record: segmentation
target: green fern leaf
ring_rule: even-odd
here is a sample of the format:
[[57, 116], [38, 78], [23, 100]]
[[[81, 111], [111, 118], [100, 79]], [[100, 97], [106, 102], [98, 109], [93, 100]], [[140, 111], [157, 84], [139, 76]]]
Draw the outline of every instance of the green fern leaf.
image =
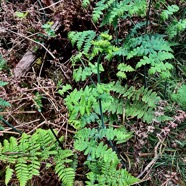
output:
[[120, 63], [117, 68], [118, 68], [119, 72], [118, 71], [117, 76], [125, 79], [127, 78], [126, 73], [126, 72], [130, 72], [135, 71], [134, 68], [133, 68], [129, 65], [123, 64], [125, 63]]
[[[91, 30], [87, 30], [87, 31], [80, 32], [76, 32], [72, 31], [71, 33], [70, 31], [68, 35], [69, 41], [70, 39], [72, 44], [74, 47], [75, 43], [77, 43], [77, 47], [79, 51], [81, 50], [85, 52], [86, 53], [88, 52], [91, 46], [91, 41], [95, 38], [96, 34], [95, 31]], [[84, 44], [84, 48], [83, 46]]]
[[101, 16], [102, 14], [103, 16], [103, 9], [104, 11], [107, 7], [106, 3], [105, 5], [106, 1], [107, 0], [100, 0], [102, 1], [98, 1], [96, 4], [96, 6], [93, 11], [92, 17], [94, 22], [97, 22]]
[[5, 179], [5, 183], [7, 186], [12, 177], [14, 170], [9, 167], [11, 166], [7, 166], [6, 168]]
[[[40, 162], [37, 156], [30, 156], [32, 157], [28, 157], [28, 159], [30, 162], [30, 164], [28, 164], [29, 175], [29, 179], [32, 179], [33, 176], [39, 176], [40, 174], [39, 169], [40, 171]], [[32, 155], [34, 155], [38, 154], [36, 153], [34, 154]]]
[[175, 20], [167, 27], [166, 33], [168, 34], [169, 38], [169, 39], [173, 39], [174, 37], [182, 32], [186, 29], [186, 19], [182, 20], [181, 18], [179, 21]]
[[91, 0], [84, 0], [82, 1], [82, 5], [85, 9], [86, 8], [90, 5]]
[[69, 84], [67, 84], [63, 86], [62, 89], [58, 90], [58, 92], [61, 96], [62, 95], [66, 92], [72, 89], [71, 85]]
[[71, 150], [59, 150], [55, 157], [56, 162], [55, 169], [56, 174], [57, 174], [62, 182], [65, 186], [73, 186], [75, 177], [75, 173], [74, 169], [70, 167], [66, 167], [65, 164], [72, 162], [72, 161], [73, 160], [69, 159], [67, 159], [73, 155], [73, 154]]
[[3, 99], [1, 97], [0, 99], [0, 107], [7, 107], [11, 106], [10, 103], [9, 103]]
[[109, 185], [128, 186], [132, 185], [140, 181], [139, 179], [134, 177], [124, 169], [121, 169], [117, 170], [117, 165], [118, 161], [114, 161], [114, 159], [113, 158], [113, 162], [105, 162], [101, 161], [97, 162], [88, 162], [86, 163], [91, 170], [92, 171], [87, 174], [87, 177], [89, 181], [86, 181], [86, 185], [93, 185], [97, 184], [100, 186]]
[[2, 55], [0, 55], [0, 69], [1, 71], [4, 67], [5, 68], [6, 61], [7, 60], [3, 59]]
[[169, 16], [174, 14], [174, 13], [179, 11], [179, 7], [176, 5], [171, 5], [167, 7], [167, 10], [163, 10], [162, 14], [161, 12], [161, 17], [163, 20], [167, 20], [169, 17]]
[[9, 151], [12, 152], [18, 152], [18, 146], [17, 139], [13, 137], [10, 137]]
[[15, 164], [16, 175], [20, 183], [20, 186], [26, 186], [26, 184], [29, 179], [29, 171], [27, 163], [26, 158], [21, 157], [21, 158], [18, 159], [16, 165]]
[[8, 84], [7, 82], [0, 81], [0, 87], [4, 86]]
[[186, 84], [182, 85], [178, 90], [177, 93], [172, 94], [171, 97], [173, 101], [174, 101], [182, 107], [182, 109], [186, 110], [186, 96], [185, 98], [186, 90]]

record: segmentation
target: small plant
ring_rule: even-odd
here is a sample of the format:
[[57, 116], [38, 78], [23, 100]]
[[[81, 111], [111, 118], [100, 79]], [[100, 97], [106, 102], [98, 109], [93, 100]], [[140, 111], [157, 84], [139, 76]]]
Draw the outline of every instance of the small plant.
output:
[[18, 18], [23, 19], [25, 19], [28, 14], [28, 12], [24, 12], [26, 13], [16, 11], [15, 14]]
[[42, 27], [47, 35], [51, 37], [55, 37], [55, 35], [56, 37], [55, 32], [52, 28], [53, 22], [47, 22], [46, 24], [42, 25]]
[[43, 96], [38, 93], [40, 92], [36, 92], [36, 93], [33, 100], [34, 100], [35, 107], [36, 107], [39, 112], [43, 111], [42, 110], [43, 104], [42, 105], [42, 100]]
[[[2, 98], [0, 98], [0, 109], [4, 109], [2, 108], [10, 106], [10, 103], [9, 103]], [[0, 81], [0, 87], [2, 87], [8, 84], [7, 82]]]
[[[9, 104], [11, 103], [9, 103], [5, 100], [2, 98], [0, 98], [0, 111], [1, 111], [6, 107], [12, 106]], [[1, 71], [4, 67], [5, 69], [6, 62], [2, 57], [0, 54], [0, 69]], [[7, 85], [9, 83], [1, 81], [0, 82], [0, 88]], [[0, 130], [4, 130], [5, 129], [1, 126], [0, 125]], [[0, 121], [4, 119], [3, 118], [0, 114]]]

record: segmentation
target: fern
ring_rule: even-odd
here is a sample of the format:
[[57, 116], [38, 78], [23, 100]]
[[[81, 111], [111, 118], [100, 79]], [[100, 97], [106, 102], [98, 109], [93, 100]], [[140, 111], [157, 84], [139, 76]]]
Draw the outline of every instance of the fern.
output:
[[92, 18], [93, 16], [93, 21], [96, 22], [100, 19], [101, 15], [103, 15], [103, 11], [109, 8], [115, 1], [116, 0], [107, 0], [109, 1], [105, 0], [100, 0], [102, 1], [98, 1], [96, 4], [96, 7], [94, 8]]
[[[2, 108], [11, 106], [10, 103], [9, 103], [3, 99], [1, 97], [0, 100], [0, 108], [4, 107]], [[7, 82], [0, 81], [0, 87], [2, 87], [8, 84]]]
[[155, 110], [159, 101], [160, 101], [160, 97], [158, 97], [156, 93], [151, 90], [146, 89], [143, 87], [139, 89], [134, 88], [136, 87], [130, 86], [132, 87], [125, 86], [121, 86], [120, 82], [114, 83], [115, 82], [108, 84], [107, 84], [105, 88], [120, 95], [120, 98], [115, 97], [110, 103], [107, 107], [107, 112], [109, 112], [113, 114], [124, 114], [126, 118], [137, 117], [138, 119], [142, 119], [145, 122], [150, 123], [155, 120], [160, 121], [167, 120], [171, 119], [168, 117], [162, 118], [158, 118], [158, 116], [155, 116]]
[[[73, 73], [73, 78], [76, 82], [81, 81], [85, 81], [87, 78], [88, 77], [94, 74], [97, 74], [97, 63], [94, 64], [90, 63], [89, 64], [89, 65], [85, 67], [84, 68], [80, 67], [79, 68], [74, 70]], [[103, 72], [104, 70], [103, 66], [101, 64], [100, 66], [100, 72]]]
[[83, 52], [84, 51], [87, 53], [90, 49], [91, 45], [91, 41], [95, 38], [96, 34], [94, 31], [90, 30], [86, 31], [80, 32], [73, 32], [75, 31], [69, 32], [68, 37], [70, 39], [73, 46], [74, 46], [76, 42], [77, 44], [77, 46], [78, 50], [82, 50], [81, 49], [84, 44]]
[[[85, 90], [82, 89], [78, 91], [75, 88], [65, 99], [65, 103], [67, 106], [69, 113], [69, 123], [78, 130], [84, 127], [88, 124], [92, 122], [99, 122], [99, 108], [98, 99], [101, 98], [102, 100], [102, 107], [103, 113], [120, 114], [125, 114], [126, 118], [135, 117], [141, 119], [145, 122], [149, 123], [155, 120], [162, 120], [156, 117], [154, 113], [158, 103], [160, 101], [160, 97], [158, 97], [156, 93], [151, 90], [145, 89], [144, 87], [137, 89], [134, 87], [122, 86], [118, 81], [117, 83], [111, 82], [113, 83], [97, 85], [97, 87], [86, 87]], [[114, 92], [120, 95], [120, 98], [115, 97], [110, 95]]]
[[125, 169], [117, 170], [117, 165], [119, 164], [119, 160], [117, 154], [105, 144], [104, 145], [104, 141], [98, 142], [104, 138], [108, 140], [113, 140], [117, 142], [117, 143], [121, 143], [126, 142], [130, 137], [131, 139], [131, 133], [127, 133], [125, 129], [122, 127], [118, 129], [108, 128], [110, 129], [101, 129], [101, 130], [86, 128], [79, 130], [75, 136], [76, 141], [75, 139], [74, 148], [80, 151], [84, 151], [84, 154], [88, 156], [86, 162], [84, 163], [88, 166], [91, 171], [87, 174], [87, 179], [88, 177], [89, 181], [86, 181], [86, 185], [93, 185], [97, 182], [100, 185], [125, 185], [127, 186], [137, 182], [139, 180], [130, 175]]
[[185, 84], [181, 86], [177, 91], [177, 93], [173, 93], [171, 96], [173, 101], [174, 101], [180, 105], [185, 111], [186, 109], [186, 96], [185, 98], [186, 90], [186, 85]]
[[168, 10], [163, 10], [161, 14], [162, 15], [160, 15], [163, 20], [167, 20], [169, 17], [169, 16], [174, 14], [174, 13], [179, 11], [179, 7], [176, 5], [170, 5], [172, 6], [168, 6], [167, 9]]
[[68, 164], [72, 162], [72, 159], [67, 159], [73, 155], [73, 154], [71, 150], [64, 150], [66, 151], [59, 149], [58, 148], [58, 153], [56, 157], [55, 158], [56, 165], [55, 168], [55, 172], [59, 177], [61, 181], [62, 179], [62, 183], [67, 186], [73, 186], [74, 181], [75, 177], [75, 171], [74, 169], [70, 167], [66, 167], [65, 164]]
[[5, 184], [8, 185], [8, 184], [11, 179], [13, 175], [14, 170], [9, 167], [11, 166], [7, 166], [6, 168], [5, 179]]
[[2, 108], [7, 107], [11, 106], [10, 103], [9, 103], [3, 99], [1, 97], [0, 100], [0, 107], [4, 107]]
[[117, 19], [120, 18], [126, 14], [126, 16], [130, 16], [136, 14], [142, 16], [144, 16], [146, 11], [146, 1], [144, 0], [132, 0], [134, 1], [129, 0], [125, 0], [117, 2], [118, 1], [112, 0], [107, 1], [105, 0], [101, 0], [96, 3], [96, 7], [94, 8], [92, 17], [94, 22], [98, 22], [102, 15], [104, 15], [106, 16], [103, 16], [103, 20], [102, 25], [109, 24], [116, 25]]
[[129, 65], [123, 64], [125, 63], [120, 63], [117, 68], [118, 68], [119, 72], [118, 71], [117, 76], [122, 78], [127, 79], [126, 72], [132, 72], [136, 70]]
[[[86, 86], [86, 88], [84, 90], [82, 89], [78, 91], [79, 90], [75, 89], [65, 98], [65, 103], [68, 109], [69, 113], [69, 123], [74, 127], [77, 129], [81, 129], [82, 128], [87, 124], [86, 121], [93, 121], [97, 120], [97, 114], [99, 114], [99, 108], [98, 99], [102, 97], [103, 101], [108, 102], [110, 105], [110, 100], [112, 100], [112, 98], [106, 89], [107, 88], [102, 87], [99, 85], [96, 86], [98, 87], [90, 87]], [[104, 111], [106, 109], [107, 105], [105, 105], [105, 107]]]
[[166, 31], [167, 35], [168, 33], [169, 39], [172, 39], [176, 36], [182, 32], [186, 29], [186, 19], [180, 19], [179, 21], [175, 20], [167, 27]]
[[1, 54], [0, 56], [0, 70], [4, 69], [6, 66], [6, 60], [4, 59], [3, 58]]
[[121, 17], [125, 14], [127, 15], [125, 16], [131, 16], [135, 14], [142, 16], [145, 16], [146, 6], [146, 1], [142, 0], [137, 0], [131, 1], [129, 0], [125, 1], [127, 0], [123, 1], [122, 1], [117, 4], [113, 9], [111, 9], [108, 18], [109, 16], [108, 22], [109, 20], [109, 24], [113, 24], [117, 19]]
[[82, 0], [82, 5], [85, 9], [86, 8], [90, 5], [90, 1], [92, 0]]
[[[117, 170], [117, 163], [119, 162], [113, 163], [115, 162], [108, 163], [108, 162], [99, 161], [99, 163], [95, 162], [89, 163], [91, 162], [87, 162], [88, 167], [91, 169], [91, 173], [90, 171], [87, 175], [87, 178], [90, 180], [85, 182], [87, 186], [96, 185], [102, 186], [107, 185], [112, 185], [125, 186], [129, 186], [134, 184], [135, 183], [139, 182], [139, 179], [135, 178], [124, 169], [121, 169]], [[114, 161], [114, 157], [113, 160]]]
[[66, 92], [72, 89], [71, 85], [69, 84], [67, 84], [63, 86], [62, 89], [59, 89], [58, 92], [61, 96], [62, 95]]
[[29, 176], [29, 171], [27, 163], [27, 158], [23, 157], [24, 158], [19, 158], [17, 161], [16, 166], [15, 164], [16, 175], [20, 183], [20, 186], [25, 186], [28, 180]]
[[172, 50], [169, 43], [162, 38], [161, 35], [145, 35], [139, 37], [127, 39], [125, 45], [115, 52], [115, 55], [124, 56], [128, 59], [130, 59], [134, 57], [144, 57], [136, 64], [136, 68], [139, 68], [144, 65], [150, 65], [149, 71], [149, 74], [154, 74], [159, 73], [159, 75], [163, 78], [167, 78], [171, 76], [170, 70], [173, 69], [173, 65], [167, 62], [163, 62], [166, 60], [173, 59], [174, 57], [172, 53]]
[[7, 184], [11, 180], [13, 171], [15, 170], [16, 175], [19, 182], [20, 182], [20, 186], [25, 186], [28, 181], [34, 176], [39, 176], [39, 172], [40, 166], [42, 162], [47, 160], [53, 156], [55, 168], [55, 172], [59, 177], [63, 184], [67, 186], [72, 186], [74, 181], [75, 175], [75, 169], [70, 167], [71, 159], [68, 158], [72, 156], [72, 150], [61, 150], [56, 142], [54, 137], [50, 130], [45, 130], [39, 129], [31, 136], [24, 133], [18, 142], [16, 138], [12, 137], [8, 140], [4, 139], [3, 144], [0, 144], [0, 161], [1, 161], [8, 165], [5, 177], [5, 181]]
[[89, 147], [88, 144], [86, 145], [82, 145], [82, 143], [90, 143], [88, 142], [90, 141], [85, 141], [89, 138], [96, 140], [102, 140], [103, 138], [107, 138], [109, 140], [113, 140], [117, 142], [118, 144], [121, 143], [125, 142], [132, 137], [131, 133], [127, 132], [124, 127], [121, 127], [116, 129], [110, 128], [106, 128], [98, 130], [99, 129], [94, 129], [86, 128], [79, 130], [75, 137], [77, 139], [75, 143], [75, 148], [77, 148], [77, 150], [84, 150]]

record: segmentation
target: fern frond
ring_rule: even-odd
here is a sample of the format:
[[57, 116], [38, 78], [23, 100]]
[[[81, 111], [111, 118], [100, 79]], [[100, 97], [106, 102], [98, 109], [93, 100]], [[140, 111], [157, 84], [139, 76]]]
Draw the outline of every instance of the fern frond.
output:
[[114, 157], [117, 159], [117, 156], [115, 152], [108, 148], [108, 146], [103, 143], [104, 142], [98, 143], [98, 141], [103, 139], [104, 138], [108, 139], [109, 140], [113, 140], [117, 142], [117, 143], [121, 143], [125, 142], [129, 139], [131, 138], [131, 133], [129, 133], [121, 128], [119, 129], [111, 129], [113, 128], [107, 129], [102, 129], [98, 131], [97, 129], [84, 128], [84, 129], [79, 130], [77, 134], [75, 136], [76, 140], [74, 144], [74, 146], [77, 150], [84, 151], [84, 154], [89, 156], [89, 160], [94, 160], [98, 158], [103, 158], [104, 161], [107, 162], [111, 161]]
[[186, 19], [182, 20], [181, 18], [179, 21], [175, 20], [167, 27], [166, 33], [168, 34], [169, 38], [169, 39], [173, 39], [174, 37], [182, 32], [186, 29]]
[[58, 165], [60, 166], [56, 166], [55, 170], [60, 179], [65, 186], [73, 186], [74, 184], [74, 177], [75, 179], [74, 169], [72, 168], [65, 168], [64, 165]]
[[117, 76], [125, 79], [127, 78], [126, 73], [127, 72], [132, 72], [136, 70], [129, 65], [123, 64], [125, 63], [120, 63], [117, 68], [118, 68], [119, 72], [118, 71]]
[[[145, 35], [138, 37], [129, 39], [126, 40], [126, 44], [124, 46], [114, 53], [114, 55], [124, 56], [128, 59], [130, 59], [134, 57], [144, 57], [136, 64], [136, 68], [139, 68], [144, 65], [150, 65], [149, 74], [153, 74], [158, 73], [162, 78], [166, 78], [171, 76], [170, 70], [173, 69], [173, 66], [165, 60], [173, 59], [174, 57], [175, 56], [171, 53], [173, 52], [171, 48], [171, 46], [169, 42], [164, 40], [161, 35]], [[125, 77], [125, 73], [120, 74]]]
[[[74, 70], [73, 73], [73, 78], [76, 82], [81, 81], [85, 81], [87, 78], [88, 77], [92, 75], [93, 74], [97, 74], [97, 63], [94, 64], [90, 63], [89, 62], [89, 66], [85, 67], [84, 68], [80, 67], [79, 68]], [[99, 66], [100, 73], [101, 72], [105, 71], [104, 70], [104, 69], [101, 63]]]
[[106, 0], [101, 0], [96, 3], [96, 7], [94, 8], [92, 17], [94, 22], [98, 22], [102, 15], [104, 15], [102, 25], [109, 24], [116, 25], [117, 23], [117, 19], [122, 17], [125, 13], [127, 17], [129, 15], [131, 16], [135, 14], [142, 16], [145, 16], [146, 12], [146, 1], [144, 0], [132, 0], [134, 1], [129, 0], [125, 0], [118, 2], [117, 2], [113, 0], [105, 1]]
[[9, 151], [12, 152], [18, 152], [18, 146], [17, 139], [13, 137], [10, 137]]
[[112, 162], [107, 162], [99, 161], [99, 163], [97, 162], [86, 163], [91, 170], [87, 175], [87, 177], [89, 181], [86, 181], [86, 185], [90, 186], [96, 184], [97, 182], [99, 186], [109, 185], [128, 186], [129, 186], [138, 182], [140, 180], [134, 177], [124, 169], [121, 169], [117, 170], [117, 161], [116, 163]]
[[174, 14], [174, 13], [179, 11], [179, 7], [176, 5], [169, 5], [167, 8], [167, 10], [163, 10], [161, 14], [162, 15], [160, 15], [163, 20], [167, 20], [169, 17], [169, 16]]
[[8, 84], [7, 82], [0, 81], [0, 87], [2, 87]]
[[143, 87], [137, 90], [136, 88], [132, 86], [130, 87], [126, 86], [122, 86], [119, 82], [114, 83], [116, 84], [111, 83], [111, 86], [107, 85], [107, 89], [108, 89], [115, 92], [119, 94], [124, 99], [115, 98], [111, 101], [109, 106], [107, 107], [107, 111], [113, 114], [123, 114], [127, 117], [125, 118], [132, 117], [136, 117], [143, 120], [145, 122], [149, 123], [153, 121], [156, 118], [154, 113], [158, 103], [160, 99], [155, 92], [151, 92], [153, 91]]
[[29, 178], [29, 180], [32, 179], [33, 176], [39, 176], [40, 174], [39, 169], [40, 171], [40, 164], [41, 164], [37, 156], [34, 156], [38, 153], [34, 154], [29, 157], [28, 156], [28, 161], [32, 163], [30, 163], [28, 164]]
[[91, 4], [89, 3], [93, 0], [83, 0], [82, 2], [82, 6], [85, 8], [86, 8]]
[[10, 103], [1, 98], [0, 99], [0, 107], [7, 107], [11, 106]]
[[113, 20], [119, 19], [117, 18], [123, 16], [125, 12], [128, 12], [129, 8], [129, 4], [128, 6], [129, 0], [126, 1], [122, 1], [116, 4], [116, 7], [115, 5], [111, 11], [110, 12], [109, 17], [108, 21], [109, 19], [109, 24], [111, 24], [115, 21]]
[[[64, 167], [62, 175], [59, 171], [62, 180], [67, 186], [71, 186], [73, 182], [75, 175], [75, 170], [70, 168], [69, 165], [73, 162], [70, 158], [73, 154], [71, 150], [63, 150], [59, 149], [59, 146], [54, 136], [50, 130], [37, 129], [35, 133], [31, 136], [27, 134], [23, 133], [19, 142], [16, 138], [12, 137], [8, 140], [5, 139], [3, 142], [3, 146], [0, 142], [0, 160], [6, 164], [14, 165], [15, 169], [15, 172], [19, 182], [20, 182], [20, 186], [25, 186], [28, 180], [32, 179], [33, 176], [39, 176], [40, 165], [42, 161], [46, 161], [48, 158], [53, 157], [55, 164]], [[8, 168], [7, 172], [5, 176], [6, 180], [7, 184], [11, 178], [12, 171]], [[58, 140], [62, 141], [63, 137]]]
[[20, 183], [20, 186], [25, 186], [27, 182], [29, 179], [29, 171], [27, 163], [27, 158], [23, 157], [22, 157], [18, 159], [16, 165], [15, 164], [16, 175]]
[[102, 14], [103, 16], [103, 11], [107, 9], [114, 1], [115, 0], [107, 0], [109, 1], [105, 0], [101, 0], [97, 2], [96, 5], [96, 6], [93, 11], [92, 18], [94, 22], [97, 22], [100, 18]]
[[[91, 42], [96, 36], [96, 35], [95, 31], [91, 30], [87, 30], [89, 31], [77, 32], [73, 32], [75, 31], [69, 32], [68, 37], [74, 47], [75, 43], [77, 44], [77, 47], [79, 51], [81, 50], [85, 52], [86, 53], [88, 52], [91, 46]], [[83, 46], [84, 44], [84, 48]]]
[[7, 186], [12, 177], [14, 170], [9, 167], [11, 166], [7, 166], [6, 168], [5, 179], [5, 183]]
[[60, 148], [58, 151], [58, 154], [56, 154], [55, 159], [56, 164], [55, 167], [55, 172], [59, 177], [62, 182], [65, 186], [73, 186], [75, 177], [75, 170], [71, 167], [66, 167], [65, 164], [68, 163], [72, 162], [72, 160], [67, 158], [70, 158], [73, 154], [71, 150], [63, 150], [63, 152]]
[[2, 56], [1, 54], [0, 56], [0, 69], [1, 71], [4, 67], [5, 68], [6, 61]]
[[172, 100], [176, 102], [178, 104], [185, 110], [186, 110], [186, 99], [185, 95], [186, 91], [186, 84], [182, 85], [178, 90], [177, 93], [172, 94], [171, 96]]
[[129, 13], [132, 17], [132, 15], [137, 15], [142, 17], [146, 16], [147, 4], [146, 0], [135, 0], [131, 3], [130, 4]]

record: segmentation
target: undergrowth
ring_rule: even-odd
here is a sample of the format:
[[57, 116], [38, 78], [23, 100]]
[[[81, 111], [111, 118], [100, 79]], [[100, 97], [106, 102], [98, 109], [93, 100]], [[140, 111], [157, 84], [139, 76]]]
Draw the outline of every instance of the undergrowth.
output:
[[[185, 76], [184, 65], [185, 32], [186, 26], [185, 11], [179, 4], [167, 2], [163, 0], [156, 1], [136, 0], [100, 0], [96, 1], [88, 0], [77, 2], [72, 1], [46, 10], [42, 7], [45, 17], [48, 10], [53, 11], [56, 20], [61, 19], [65, 25], [59, 25], [57, 31], [53, 26], [53, 20], [44, 20], [36, 40], [42, 43], [47, 38], [46, 44], [59, 59], [52, 60], [45, 53], [43, 58], [35, 61], [43, 61], [37, 82], [31, 84], [32, 94], [27, 97], [32, 101], [31, 108], [41, 117], [49, 130], [43, 129], [38, 129], [31, 135], [19, 131], [8, 122], [9, 116], [0, 116], [0, 120], [16, 132], [22, 134], [20, 138], [11, 137], [4, 139], [0, 146], [0, 161], [4, 168], [3, 173], [6, 186], [16, 178], [21, 186], [25, 186], [41, 174], [41, 166], [50, 167], [53, 175], [57, 175], [62, 185], [71, 186], [75, 184], [78, 179], [86, 185], [104, 186], [108, 185], [129, 186], [150, 180], [151, 184], [158, 185], [162, 181], [167, 184], [182, 184], [185, 174], [183, 165], [185, 160], [182, 150], [185, 146], [179, 127], [183, 126], [186, 116], [185, 112], [186, 106], [186, 101], [185, 97], [186, 89], [185, 81], [181, 78]], [[49, 80], [43, 87], [39, 87], [43, 68], [48, 65], [49, 69], [53, 66], [63, 72], [63, 80], [60, 76], [53, 79], [57, 84], [55, 91], [48, 92], [43, 88], [53, 84]], [[11, 104], [3, 98], [0, 98], [0, 112], [5, 111]], [[52, 129], [48, 123], [54, 119], [54, 127], [58, 123], [60, 131], [65, 129], [65, 136]], [[60, 107], [65, 106], [64, 112], [68, 115], [63, 123], [58, 117], [65, 117], [61, 114], [62, 110], [55, 105], [58, 99]], [[27, 11], [19, 21], [24, 25], [29, 17]], [[71, 48], [71, 52], [66, 54], [71, 58], [66, 60], [65, 52], [63, 57], [60, 53]], [[0, 88], [8, 87], [8, 82], [0, 81]], [[0, 72], [5, 65], [5, 61], [0, 57]], [[30, 84], [26, 83], [22, 85], [26, 93]], [[171, 170], [165, 169], [165, 164], [171, 166]], [[47, 104], [51, 104], [55, 109], [48, 108]], [[15, 123], [16, 119], [12, 117], [11, 121]], [[74, 5], [71, 9], [66, 5]], [[63, 41], [65, 45], [57, 45]], [[34, 32], [28, 29], [26, 33]], [[43, 52], [39, 48], [36, 52]], [[165, 175], [160, 175], [161, 170]], [[83, 18], [83, 12], [87, 15]], [[82, 21], [78, 21], [82, 15]], [[174, 152], [172, 148], [178, 148]], [[32, 89], [32, 85], [37, 87]], [[27, 113], [27, 108], [23, 111]], [[83, 171], [79, 173], [83, 166]], [[181, 5], [185, 3], [180, 1]]]

